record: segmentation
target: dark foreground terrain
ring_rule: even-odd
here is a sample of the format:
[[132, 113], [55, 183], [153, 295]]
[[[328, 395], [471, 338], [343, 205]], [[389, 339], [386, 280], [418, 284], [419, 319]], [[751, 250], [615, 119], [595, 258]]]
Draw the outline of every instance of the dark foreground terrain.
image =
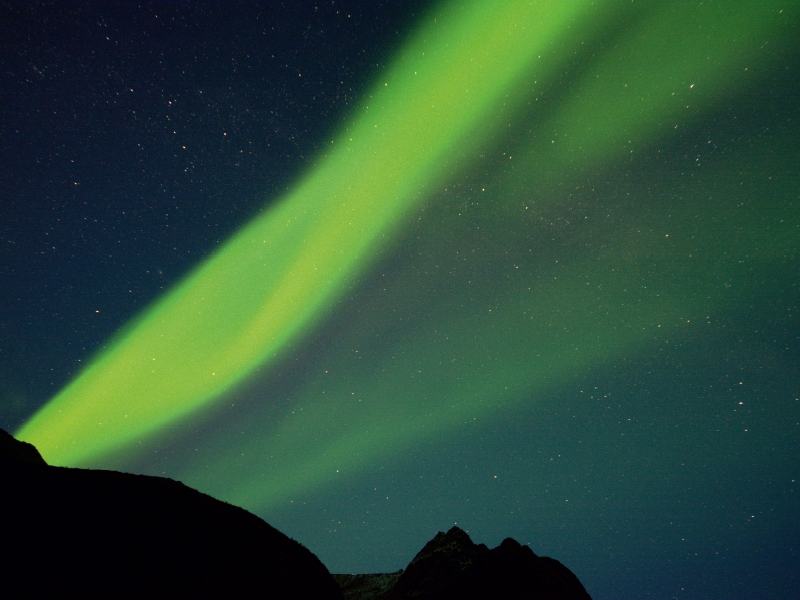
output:
[[202, 598], [225, 598], [248, 597], [291, 599], [341, 599], [341, 591], [328, 571], [313, 553], [251, 513], [201, 493], [173, 480], [107, 471], [49, 467], [33, 446], [16, 440], [0, 430], [0, 509], [4, 560], [0, 561], [0, 588], [4, 597]]
[[382, 600], [514, 600], [589, 600], [589, 596], [574, 574], [556, 560], [539, 556], [510, 538], [494, 549], [474, 544], [465, 532], [455, 527], [432, 538], [404, 570], [394, 573], [332, 576], [313, 553], [254, 515], [169, 479], [98, 470], [74, 469], [48, 466], [35, 448], [0, 430], [0, 520], [4, 560], [0, 561], [0, 589], [5, 597], [160, 598], [238, 598]]

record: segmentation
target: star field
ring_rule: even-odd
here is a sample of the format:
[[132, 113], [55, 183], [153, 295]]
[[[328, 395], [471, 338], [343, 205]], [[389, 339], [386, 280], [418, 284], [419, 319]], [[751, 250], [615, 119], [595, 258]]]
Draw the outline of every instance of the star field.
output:
[[[124, 7], [8, 3], [0, 8], [2, 73], [0, 194], [0, 426], [38, 444], [47, 460], [168, 476], [254, 512], [315, 552], [332, 572], [396, 571], [436, 532], [457, 524], [489, 547], [509, 536], [567, 564], [594, 598], [796, 598], [799, 533], [797, 492], [800, 407], [798, 308], [798, 203], [797, 8], [777, 2], [624, 6], [544, 3], [533, 13], [524, 2], [506, 10], [414, 4], [331, 2], [254, 5], [171, 4]], [[505, 43], [519, 62], [502, 59]], [[524, 25], [537, 36], [511, 34]]]

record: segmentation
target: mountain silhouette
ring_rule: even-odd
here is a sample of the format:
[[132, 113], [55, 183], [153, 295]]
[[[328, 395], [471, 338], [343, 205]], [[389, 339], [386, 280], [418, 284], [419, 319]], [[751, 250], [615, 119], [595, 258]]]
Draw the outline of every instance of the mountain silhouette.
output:
[[333, 576], [342, 588], [346, 600], [592, 600], [578, 579], [567, 567], [556, 560], [535, 555], [532, 550], [507, 537], [498, 547], [490, 550], [484, 544], [474, 544], [466, 532], [454, 526], [446, 533], [440, 532], [420, 550], [404, 571], [388, 574], [349, 575], [339, 574]]
[[0, 564], [0, 587], [6, 597], [202, 598], [251, 597], [290, 599], [342, 599], [341, 590], [323, 564], [309, 550], [245, 510], [217, 500], [170, 479], [99, 470], [74, 469], [48, 466], [35, 448], [0, 430], [0, 512], [2, 516], [4, 557]]
[[0, 430], [0, 508], [4, 557], [0, 564], [0, 588], [7, 597], [220, 598], [260, 597], [274, 599], [325, 600], [591, 600], [578, 578], [557, 560], [539, 556], [509, 537], [493, 550], [472, 541], [467, 533], [457, 527], [436, 534], [403, 570], [392, 573], [331, 575], [313, 553], [248, 511], [220, 501], [171, 479], [116, 472], [48, 466], [35, 447]]

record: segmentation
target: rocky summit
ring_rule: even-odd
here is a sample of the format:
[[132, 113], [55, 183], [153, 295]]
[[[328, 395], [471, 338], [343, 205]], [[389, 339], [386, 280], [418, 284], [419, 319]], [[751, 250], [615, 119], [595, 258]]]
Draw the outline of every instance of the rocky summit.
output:
[[466, 532], [454, 526], [447, 533], [439, 532], [414, 558], [405, 570], [390, 574], [352, 575], [333, 575], [344, 591], [345, 600], [564, 600], [590, 600], [590, 596], [575, 575], [557, 560], [538, 556], [529, 548], [510, 538], [505, 539], [498, 547], [490, 550], [484, 544], [474, 544]]

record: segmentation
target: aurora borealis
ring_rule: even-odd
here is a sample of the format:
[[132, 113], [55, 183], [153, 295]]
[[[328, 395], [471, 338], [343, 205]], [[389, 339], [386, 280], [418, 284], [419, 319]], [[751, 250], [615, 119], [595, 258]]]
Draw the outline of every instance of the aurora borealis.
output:
[[534, 10], [510, 2], [501, 9], [485, 6], [451, 7], [438, 17], [445, 25], [423, 30], [386, 76], [386, 82], [375, 90], [352, 126], [345, 126], [336, 145], [286, 199], [239, 234], [137, 324], [19, 433], [59, 464], [75, 464], [132, 441], [202, 407], [282, 350], [330, 301], [357, 271], [358, 259], [371, 251], [412, 206], [421, 201], [444, 176], [442, 162], [465, 144], [481, 145], [480, 121], [493, 117], [489, 107], [502, 102], [513, 88], [528, 82], [520, 73], [529, 70], [535, 54], [551, 43], [560, 23], [571, 15], [571, 10]]
[[[181, 62], [163, 69], [189, 69], [180, 92], [166, 72], [154, 77], [118, 62], [111, 48], [95, 67], [79, 44], [30, 41], [15, 59], [6, 46], [7, 81], [44, 85], [60, 60], [84, 78], [113, 72], [97, 101], [149, 86], [155, 93], [109, 110], [105, 126], [144, 133], [138, 146], [152, 145], [141, 195], [120, 149], [93, 180], [91, 163], [75, 181], [101, 198], [118, 172], [114, 193], [83, 214], [77, 198], [40, 188], [57, 215], [112, 221], [159, 203], [150, 196], [180, 171], [178, 130], [194, 131], [195, 160], [206, 170], [170, 187], [185, 207], [203, 192], [224, 206], [238, 202], [251, 206], [217, 233], [229, 241], [199, 243], [202, 260], [182, 259], [162, 293], [150, 284], [135, 311], [131, 305], [73, 355], [87, 367], [56, 374], [61, 391], [3, 412], [5, 427], [38, 446], [48, 461], [167, 475], [252, 511], [312, 549], [332, 571], [397, 570], [432, 533], [458, 522], [477, 541], [494, 544], [509, 535], [569, 565], [594, 597], [753, 597], [753, 590], [796, 590], [799, 534], [796, 490], [800, 411], [797, 310], [798, 192], [796, 3], [573, 3], [482, 3], [400, 8], [302, 5], [295, 9], [325, 40], [353, 12], [353, 38], [385, 55], [385, 64], [348, 92], [357, 102], [330, 101], [331, 119], [311, 106], [345, 81], [336, 64], [351, 65], [347, 50], [322, 60], [301, 44], [283, 57], [320, 79], [313, 91], [285, 82], [262, 99], [242, 65], [259, 35], [285, 50], [288, 38], [251, 17], [298, 19], [285, 7], [270, 11], [242, 4], [227, 15], [245, 31], [242, 40], [188, 47], [241, 69], [215, 68], [211, 83]], [[18, 333], [15, 323], [35, 320], [17, 299], [21, 271], [32, 298], [51, 282], [17, 248], [35, 248], [17, 233], [57, 218], [14, 199], [6, 228], [2, 344], [4, 405], [23, 395], [27, 372], [11, 344], [57, 333], [44, 323]], [[139, 219], [161, 233], [127, 240], [133, 251], [152, 257], [115, 284], [114, 264], [102, 258], [92, 266], [108, 276], [54, 273], [79, 286], [117, 289], [96, 314], [105, 314], [145, 271], [158, 272], [163, 216]], [[231, 199], [229, 180], [268, 121], [272, 143], [304, 133], [306, 146], [279, 185], [257, 179], [280, 159], [264, 146], [251, 153], [248, 190]], [[5, 193], [36, 197], [40, 161], [14, 159], [29, 172], [5, 168]], [[169, 8], [213, 40], [219, 9]], [[95, 137], [65, 124], [58, 147]], [[80, 246], [64, 228], [60, 240], [78, 250], [70, 263], [90, 265]], [[148, 7], [137, 26], [154, 37], [156, 8]], [[169, 233], [170, 244], [192, 247], [195, 232]], [[303, 102], [307, 108], [282, 125], [276, 114]], [[102, 227], [92, 233], [102, 247], [120, 243]], [[85, 8], [79, 23], [101, 22], [101, 8]], [[117, 14], [114, 36], [134, 38]], [[157, 47], [168, 56], [174, 40], [162, 34]], [[380, 41], [394, 28], [402, 32], [393, 43]], [[46, 305], [64, 306], [57, 294]]]

